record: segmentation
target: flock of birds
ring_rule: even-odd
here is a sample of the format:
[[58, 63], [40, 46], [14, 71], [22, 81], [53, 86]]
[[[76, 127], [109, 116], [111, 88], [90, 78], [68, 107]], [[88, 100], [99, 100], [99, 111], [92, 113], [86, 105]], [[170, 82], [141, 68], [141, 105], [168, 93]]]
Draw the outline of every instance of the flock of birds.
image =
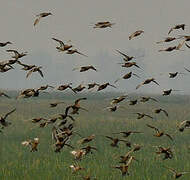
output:
[[[39, 117], [31, 119], [32, 123], [38, 124], [42, 128], [48, 126], [49, 124], [53, 124], [52, 131], [52, 138], [54, 141], [54, 151], [58, 153], [62, 151], [65, 147], [72, 148], [71, 153], [74, 157], [75, 163], [69, 166], [72, 169], [73, 175], [79, 171], [83, 171], [86, 169], [80, 166], [79, 162], [83, 160], [88, 155], [93, 153], [99, 150], [95, 147], [90, 145], [90, 142], [95, 140], [95, 134], [89, 135], [88, 137], [84, 137], [77, 132], [73, 130], [75, 121], [74, 114], [79, 114], [80, 110], [89, 111], [85, 108], [80, 106], [80, 102], [88, 99], [84, 97], [78, 99], [72, 104], [66, 107], [65, 112], [58, 115], [50, 119]], [[135, 158], [134, 153], [141, 150], [142, 146], [138, 144], [133, 144], [126, 139], [133, 134], [140, 134], [144, 132], [130, 130], [128, 131], [114, 132], [111, 137], [110, 135], [105, 136], [103, 137], [111, 142], [110, 146], [114, 148], [118, 148], [120, 143], [124, 143], [127, 147], [132, 148], [125, 154], [120, 156], [119, 165], [112, 166], [112, 168], [120, 169], [122, 176], [129, 175], [129, 168], [134, 161], [139, 161]], [[95, 83], [89, 83], [87, 86], [82, 83], [76, 87], [72, 87], [72, 83], [60, 85], [57, 88], [50, 85], [42, 86], [36, 89], [33, 88], [22, 90], [16, 98], [16, 99], [23, 98], [38, 97], [41, 92], [45, 92], [49, 88], [59, 91], [64, 91], [69, 89], [76, 94], [82, 91], [86, 88], [89, 90], [97, 87], [97, 91], [101, 91], [109, 86], [115, 88], [118, 81], [130, 79], [133, 76], [140, 78], [137, 74], [131, 71], [116, 80], [113, 85], [108, 82], [103, 84]], [[27, 55], [27, 51], [21, 53], [16, 50], [8, 49], [10, 50], [5, 50], [9, 53], [14, 53], [11, 60], [0, 61], [0, 72], [4, 73], [14, 69], [14, 65], [22, 66], [22, 70], [26, 71], [26, 78], [27, 78], [36, 72], [43, 78], [42, 66], [24, 64], [21, 59]], [[176, 50], [180, 50], [185, 44], [188, 49], [190, 46], [186, 43], [190, 40], [190, 36], [183, 35], [185, 36], [172, 37], [168, 37], [161, 41], [157, 42], [158, 44], [162, 43], [166, 43], [180, 39], [181, 41], [178, 45], [159, 50], [159, 52], [165, 51], [170, 52]], [[56, 48], [60, 53], [73, 54], [78, 54], [88, 58], [88, 56], [73, 48], [73, 44], [54, 38], [51, 39], [60, 44]], [[132, 67], [141, 68], [134, 60], [138, 57], [130, 56], [118, 50], [116, 50], [118, 54], [122, 56], [122, 60], [121, 67], [128, 68]], [[109, 106], [104, 108], [114, 113], [119, 107], [124, 108], [126, 107], [118, 104], [125, 100], [129, 96], [124, 94], [124, 95], [112, 99]], [[171, 147], [156, 146], [157, 149], [156, 154], [160, 155], [163, 154], [163, 160], [169, 159], [173, 159], [173, 153]], [[151, 128], [154, 132], [153, 136], [159, 138], [164, 136], [173, 142], [174, 138], [170, 134], [150, 124], [146, 124], [147, 128]], [[33, 152], [38, 151], [38, 146], [40, 142], [39, 138], [36, 138], [24, 141], [23, 140], [22, 145], [31, 147], [30, 151]], [[0, 117], [1, 131], [2, 132], [12, 123], [6, 120], [10, 115], [16, 111], [15, 107], [13, 110]], [[152, 97], [144, 96], [139, 99], [130, 100], [128, 105], [136, 105], [138, 102], [145, 103], [150, 100], [158, 103], [158, 100]], [[143, 86], [153, 83], [159, 87], [159, 83], [154, 78], [146, 79], [136, 86], [136, 90]], [[103, 22], [97, 22], [94, 26], [94, 28], [110, 28], [115, 24], [108, 21]], [[172, 172], [175, 179], [180, 177], [189, 172], [180, 172], [173, 168], [163, 166], [171, 172]], [[91, 65], [74, 68], [73, 71], [78, 70], [80, 72], [84, 72], [89, 70], [98, 71], [95, 67]], [[178, 130], [181, 132], [190, 127], [190, 120], [185, 120], [178, 125]], [[37, 16], [34, 23], [34, 27], [45, 17], [52, 15], [53, 14], [49, 13], [42, 13]], [[72, 139], [73, 135], [77, 135], [81, 138], [77, 141], [81, 148], [77, 149], [72, 145], [70, 143]], [[137, 37], [140, 36], [145, 32], [142, 30], [138, 30], [130, 35], [129, 36], [129, 41]], [[154, 119], [151, 115], [140, 112], [136, 112], [137, 119], [147, 118]], [[168, 33], [169, 36], [172, 32], [172, 31], [185, 29], [185, 24], [180, 24], [171, 28]], [[159, 108], [154, 110], [155, 114], [163, 113], [167, 118], [169, 115], [165, 109]], [[92, 176], [79, 174], [79, 177], [85, 180], [96, 179], [98, 178]], [[182, 72], [169, 72], [169, 78], [174, 78], [180, 74], [186, 74]], [[163, 90], [163, 96], [169, 96], [173, 90], [173, 89]], [[50, 107], [53, 108], [65, 102], [60, 101], [58, 102], [50, 103]], [[11, 45], [12, 43], [8, 41], [0, 43], [0, 47]], [[7, 98], [11, 98], [6, 92], [0, 92], [0, 96], [4, 96]], [[117, 134], [123, 135], [123, 138], [117, 138]], [[190, 69], [184, 68], [189, 74]]]

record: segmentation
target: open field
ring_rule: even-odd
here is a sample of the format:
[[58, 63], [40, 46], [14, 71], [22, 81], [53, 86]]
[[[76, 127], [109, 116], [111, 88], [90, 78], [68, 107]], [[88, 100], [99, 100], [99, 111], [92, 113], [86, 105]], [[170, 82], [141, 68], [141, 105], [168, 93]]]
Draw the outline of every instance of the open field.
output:
[[[140, 103], [134, 106], [127, 105], [127, 100], [121, 103], [126, 106], [126, 109], [119, 109], [115, 112], [109, 112], [102, 109], [109, 104], [109, 98], [105, 95], [97, 98], [94, 96], [80, 95], [89, 98], [81, 103], [89, 112], [81, 111], [79, 115], [75, 115], [75, 126], [74, 130], [85, 137], [95, 133], [96, 139], [88, 144], [97, 147], [98, 151], [92, 154], [88, 154], [79, 164], [87, 170], [80, 173], [83, 174], [89, 174], [100, 180], [117, 180], [121, 179], [136, 180], [167, 180], [172, 179], [172, 175], [163, 165], [174, 168], [180, 171], [190, 171], [190, 148], [189, 136], [190, 130], [186, 129], [183, 133], [179, 132], [176, 127], [177, 123], [184, 120], [190, 120], [189, 114], [190, 98], [185, 96], [155, 97], [159, 99], [159, 103], [153, 102], [148, 102], [144, 104]], [[0, 174], [0, 179], [5, 180], [27, 180], [31, 179], [40, 180], [56, 180], [60, 179], [67, 180], [76, 180], [81, 179], [78, 175], [74, 175], [69, 167], [74, 161], [70, 153], [71, 149], [67, 147], [63, 148], [60, 153], [55, 153], [51, 136], [51, 124], [44, 128], [40, 128], [38, 124], [31, 123], [31, 119], [35, 117], [51, 117], [59, 113], [63, 113], [66, 106], [73, 103], [73, 100], [78, 98], [63, 97], [59, 97], [59, 100], [63, 100], [67, 104], [62, 104], [55, 108], [49, 108], [49, 103], [57, 100], [52, 96], [18, 100], [2, 98], [0, 100], [0, 113], [3, 114], [16, 107], [18, 110], [7, 119], [13, 123], [9, 127], [5, 128], [0, 135], [1, 140], [0, 155], [1, 159]], [[133, 130], [145, 132], [142, 134], [135, 134], [128, 137], [128, 141], [144, 146], [140, 151], [133, 153], [138, 162], [134, 161], [129, 168], [129, 176], [122, 177], [120, 171], [111, 167], [119, 164], [119, 156], [124, 154], [131, 149], [120, 143], [118, 148], [114, 148], [110, 146], [110, 141], [104, 137], [104, 135], [115, 136], [111, 133], [120, 131]], [[157, 156], [155, 152], [156, 150], [155, 145], [161, 145], [165, 147], [170, 146], [174, 153], [173, 159], [166, 160], [162, 161], [162, 156]], [[173, 142], [166, 137], [157, 138], [152, 136], [154, 131], [146, 126], [147, 123], [155, 126], [169, 133], [174, 138]], [[35, 137], [39, 137], [40, 141], [39, 147], [37, 152], [30, 152], [29, 148], [21, 145], [21, 142]], [[154, 121], [146, 118], [137, 120], [135, 112], [142, 112], [147, 113], [155, 117]], [[161, 114], [154, 114], [152, 110], [160, 107], [166, 109], [169, 114], [168, 118]], [[76, 142], [81, 138], [76, 135], [71, 139], [71, 144], [77, 149], [81, 147]], [[186, 174], [179, 179], [189, 180], [190, 175]]]

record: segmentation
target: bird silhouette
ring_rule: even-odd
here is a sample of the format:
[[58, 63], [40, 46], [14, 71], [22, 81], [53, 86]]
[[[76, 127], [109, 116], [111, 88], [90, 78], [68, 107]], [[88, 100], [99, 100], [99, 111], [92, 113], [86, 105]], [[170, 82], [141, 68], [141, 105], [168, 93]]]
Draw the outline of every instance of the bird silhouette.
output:
[[59, 104], [63, 104], [65, 102], [53, 102], [55, 103], [50, 103], [50, 107], [55, 107]]
[[129, 40], [133, 39], [133, 38], [138, 36], [142, 34], [143, 33], [145, 32], [143, 30], [139, 30], [137, 31], [136, 31], [129, 36]]
[[168, 34], [170, 34], [173, 30], [180, 29], [185, 30], [185, 26], [187, 25], [183, 24], [178, 24], [180, 25], [176, 25], [169, 30]]
[[73, 111], [72, 110], [71, 114], [78, 114], [78, 111], [81, 109], [87, 111], [86, 109], [80, 106], [79, 102], [82, 100], [87, 100], [87, 98], [80, 98], [76, 100], [75, 101], [74, 105], [71, 106], [71, 107]]
[[173, 172], [173, 176], [176, 180], [177, 179], [185, 174], [190, 173], [190, 172], [179, 172], [174, 169], [173, 168], [164, 166], [164, 167], [170, 171], [172, 174]]
[[86, 88], [83, 84], [84, 83], [82, 83], [77, 86], [78, 87], [73, 88], [73, 90], [75, 93], [80, 92]]
[[153, 117], [147, 114], [143, 113], [142, 113], [136, 112], [138, 113], [134, 113], [138, 115], [137, 118], [137, 119], [141, 119], [145, 117], [147, 117], [151, 119], [153, 119]]
[[159, 102], [154, 98], [150, 97], [146, 96], [148, 97], [142, 96], [140, 100], [140, 102], [144, 102], [142, 103], [149, 101], [150, 100], [154, 100], [152, 101]]
[[27, 79], [33, 72], [38, 72], [39, 73], [41, 77], [45, 77], [44, 76], [41, 70], [42, 66], [37, 67], [36, 65], [35, 67], [34, 67], [30, 70], [29, 71], [26, 76]]
[[129, 141], [122, 139], [112, 137], [108, 136], [104, 136], [107, 138], [111, 140], [112, 142], [110, 145], [113, 147], [119, 147], [118, 144], [119, 142], [123, 142], [128, 146], [130, 146], [129, 143], [130, 145]]
[[142, 85], [148, 84], [152, 82], [158, 85], [159, 86], [158, 82], [153, 78], [149, 78], [151, 79], [147, 79], [143, 82], [137, 86], [136, 85], [136, 89], [140, 88]]
[[127, 95], [124, 95], [120, 96], [116, 98], [112, 99], [110, 103], [111, 105], [120, 103], [121, 102], [126, 99]]
[[105, 28], [110, 27], [110, 28], [116, 23], [112, 23], [108, 21], [104, 21], [100, 22], [97, 22], [94, 26], [93, 28]]
[[70, 89], [75, 93], [76, 93], [71, 86], [73, 84], [71, 83], [67, 84], [64, 84], [57, 87], [56, 86], [56, 90], [63, 91], [69, 88]]
[[4, 47], [9, 44], [13, 44], [9, 41], [5, 42], [0, 42], [0, 47]]
[[135, 157], [133, 156], [131, 156], [128, 161], [127, 164], [125, 164], [118, 166], [113, 166], [113, 168], [119, 169], [121, 172], [123, 177], [124, 176], [127, 174], [128, 176], [129, 174], [128, 170], [130, 165], [132, 162], [132, 160], [135, 160]]
[[88, 83], [90, 84], [86, 84], [88, 85], [88, 89], [91, 89], [95, 87], [95, 86], [99, 86], [99, 84], [95, 83]]
[[162, 112], [168, 117], [169, 116], [167, 111], [161, 108], [157, 108], [159, 109], [155, 109], [154, 112], [158, 114], [158, 113]]
[[36, 26], [42, 18], [46, 17], [50, 15], [52, 15], [52, 13], [47, 12], [49, 13], [45, 12], [43, 13], [41, 13], [35, 16], [37, 17], [34, 22], [34, 26]]
[[80, 144], [85, 144], [91, 142], [93, 139], [94, 141], [95, 135], [93, 134], [89, 136], [81, 139], [77, 142]]
[[159, 131], [159, 129], [151, 125], [147, 124], [146, 123], [147, 127], [154, 129], [156, 133], [152, 136], [159, 137], [161, 137], [165, 135], [166, 136], [171, 140], [173, 141], [173, 138], [168, 134], [162, 131]]
[[82, 170], [84, 170], [86, 169], [82, 167], [77, 164], [73, 164], [69, 166], [72, 170], [72, 173], [75, 173]]
[[22, 142], [22, 145], [26, 146], [30, 146], [31, 148], [30, 152], [34, 152], [39, 150], [37, 149], [39, 142], [39, 138], [34, 138], [33, 140], [29, 140], [25, 141]]
[[168, 37], [164, 39], [164, 40], [156, 42], [157, 44], [165, 42], [169, 42], [173, 41], [177, 39], [180, 39], [178, 38], [172, 37]]
[[8, 98], [12, 98], [6, 94], [7, 93], [1, 92], [0, 93], [0, 97], [3, 96]]
[[11, 57], [14, 58], [17, 60], [27, 55], [27, 52], [25, 52], [19, 53], [18, 51], [14, 50], [5, 50], [8, 52], [13, 52], [14, 54], [15, 55]]
[[60, 40], [55, 38], [51, 38], [60, 44], [60, 46], [57, 46], [56, 49], [58, 49], [59, 52], [63, 52], [68, 50], [74, 46], [72, 45], [67, 44]]
[[128, 56], [127, 54], [125, 54], [118, 50], [116, 50], [117, 52], [123, 56], [124, 56], [123, 59], [125, 62], [129, 62], [130, 61], [134, 58], [136, 57], [132, 56]]
[[6, 120], [10, 114], [11, 114], [16, 111], [16, 108], [14, 109], [2, 116], [0, 116], [0, 124], [4, 127], [6, 127], [10, 125], [11, 123], [12, 122], [7, 122]]
[[76, 49], [68, 49], [66, 53], [67, 54], [72, 54], [76, 53], [86, 57], [88, 57], [88, 56], [80, 52]]
[[128, 137], [133, 134], [137, 134], [135, 133], [139, 134], [140, 132], [140, 134], [144, 132], [134, 131], [120, 131], [122, 132], [114, 133], [112, 134], [123, 134], [123, 137]]
[[140, 66], [138, 66], [136, 62], [125, 62], [127, 63], [122, 63], [122, 67], [124, 67], [128, 68], [134, 66], [140, 69], [141, 69]]
[[132, 75], [136, 76], [136, 77], [140, 78], [137, 74], [130, 72], [126, 74], [120, 78], [119, 78], [113, 83], [116, 83], [120, 80], [124, 79], [128, 79], [132, 77]]
[[80, 72], [84, 72], [90, 70], [90, 69], [96, 71], [98, 70], [93, 66], [91, 65], [87, 66], [85, 66], [74, 68], [73, 71], [80, 69]]
[[110, 86], [116, 88], [115, 86], [110, 84], [111, 83], [107, 83], [99, 85], [98, 89], [96, 90], [99, 91], [100, 91], [104, 89], [108, 86]]
[[161, 155], [159, 154], [164, 154], [163, 160], [170, 159], [174, 158], [173, 157], [173, 153], [170, 147], [166, 148], [161, 146], [156, 146], [158, 149], [158, 151], [156, 151], [156, 154]]

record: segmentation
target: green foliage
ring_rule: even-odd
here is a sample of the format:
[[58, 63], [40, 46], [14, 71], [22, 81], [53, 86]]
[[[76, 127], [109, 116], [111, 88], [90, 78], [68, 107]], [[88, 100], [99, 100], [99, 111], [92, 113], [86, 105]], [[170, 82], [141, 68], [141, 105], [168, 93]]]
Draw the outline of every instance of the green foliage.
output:
[[[172, 179], [172, 175], [163, 165], [175, 168], [180, 171], [190, 171], [190, 166], [189, 160], [190, 156], [188, 148], [189, 144], [189, 131], [188, 129], [181, 133], [176, 130], [176, 126], [178, 122], [189, 119], [189, 103], [188, 98], [180, 97], [170, 98], [171, 102], [167, 101], [167, 97], [164, 99], [160, 96], [161, 103], [149, 102], [145, 104], [140, 103], [134, 106], [129, 106], [126, 101], [121, 104], [126, 105], [126, 109], [119, 109], [113, 113], [103, 110], [109, 103], [109, 98], [95, 98], [90, 96], [88, 101], [81, 101], [81, 105], [89, 110], [90, 112], [80, 111], [80, 115], [76, 115], [75, 130], [83, 136], [88, 136], [92, 134], [96, 135], [96, 139], [88, 144], [98, 148], [98, 152], [87, 155], [79, 164], [86, 169], [86, 173], [81, 171], [82, 174], [90, 174], [100, 180], [118, 180], [122, 179], [135, 180], [167, 180]], [[69, 167], [74, 161], [70, 153], [71, 149], [66, 147], [59, 153], [54, 153], [53, 142], [51, 136], [51, 131], [52, 125], [41, 129], [38, 124], [31, 123], [31, 119], [35, 117], [43, 117], [48, 118], [60, 113], [63, 113], [66, 106], [73, 103], [72, 99], [66, 98], [65, 104], [61, 104], [55, 108], [50, 108], [48, 103], [60, 100], [64, 100], [64, 98], [56, 99], [53, 98], [49, 99], [44, 98], [39, 100], [38, 98], [25, 99], [15, 100], [2, 98], [0, 102], [0, 113], [4, 114], [14, 107], [18, 110], [7, 118], [8, 121], [12, 122], [12, 125], [4, 129], [0, 136], [1, 140], [0, 155], [1, 159], [0, 174], [0, 179], [5, 180], [28, 180], [32, 179], [39, 180], [45, 179], [46, 180], [76, 180], [80, 179], [78, 175], [74, 175]], [[133, 153], [139, 162], [133, 162], [129, 169], [130, 176], [122, 177], [120, 171], [111, 167], [119, 164], [119, 156], [124, 154], [130, 149], [123, 144], [119, 144], [119, 148], [112, 148], [109, 140], [104, 137], [105, 135], [114, 136], [112, 132], [118, 132], [122, 130], [135, 130], [145, 132], [142, 134], [135, 134], [127, 138], [133, 143], [144, 145], [141, 151]], [[155, 145], [170, 146], [174, 151], [174, 159], [163, 161], [161, 155], [160, 157], [155, 154], [156, 149]], [[153, 130], [146, 127], [147, 123], [155, 126], [171, 134], [174, 139], [174, 143], [166, 137], [157, 138], [153, 136]], [[39, 136], [40, 142], [38, 152], [30, 152], [29, 148], [21, 145], [21, 141], [34, 138]], [[135, 112], [145, 112], [157, 118], [153, 120], [145, 118], [137, 121]], [[152, 110], [157, 107], [161, 107], [167, 110], [169, 114], [169, 119], [162, 114], [154, 114]], [[76, 142], [81, 138], [76, 135], [72, 138], [71, 144], [77, 149], [81, 147]], [[179, 179], [189, 180], [188, 174]], [[120, 134], [115, 136], [122, 137]], [[182, 102], [186, 99], [186, 103]]]

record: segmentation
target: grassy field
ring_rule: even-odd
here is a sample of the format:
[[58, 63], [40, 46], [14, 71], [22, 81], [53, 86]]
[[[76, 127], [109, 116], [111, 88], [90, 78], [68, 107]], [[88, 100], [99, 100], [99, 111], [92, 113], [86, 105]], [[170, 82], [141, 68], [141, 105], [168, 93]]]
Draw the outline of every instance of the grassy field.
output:
[[[97, 96], [80, 95], [88, 98], [87, 102], [82, 100], [81, 105], [90, 111], [89, 112], [81, 111], [79, 115], [75, 115], [76, 120], [74, 129], [84, 137], [92, 134], [96, 135], [96, 139], [88, 144], [97, 147], [98, 151], [93, 154], [88, 154], [79, 164], [87, 170], [80, 173], [84, 175], [90, 174], [100, 180], [118, 180], [122, 179], [135, 180], [168, 180], [173, 178], [171, 173], [162, 166], [167, 166], [172, 167], [180, 171], [190, 171], [190, 152], [189, 131], [188, 129], [181, 133], [176, 130], [177, 123], [184, 120], [190, 120], [189, 115], [190, 100], [188, 96], [157, 97], [160, 103], [152, 102], [148, 102], [144, 104], [140, 103], [134, 106], [129, 106], [127, 101], [121, 103], [126, 106], [126, 109], [119, 109], [115, 112], [109, 112], [102, 109], [108, 105], [111, 95], [104, 95], [96, 97]], [[73, 103], [73, 100], [79, 97], [61, 96], [51, 96], [38, 98], [22, 99], [19, 100], [2, 98], [0, 100], [0, 114], [3, 114], [16, 107], [17, 111], [8, 117], [8, 121], [13, 122], [10, 126], [4, 129], [0, 136], [1, 140], [0, 153], [1, 160], [0, 171], [0, 179], [5, 180], [27, 180], [31, 179], [40, 180], [75, 180], [82, 179], [78, 175], [74, 175], [69, 167], [75, 161], [70, 153], [71, 149], [67, 147], [63, 148], [60, 153], [55, 153], [51, 136], [52, 124], [44, 128], [40, 128], [38, 124], [31, 123], [31, 119], [35, 117], [52, 117], [57, 114], [64, 112], [66, 106]], [[114, 148], [110, 146], [110, 141], [104, 137], [104, 135], [115, 136], [111, 133], [121, 131], [133, 130], [145, 132], [142, 134], [134, 134], [127, 139], [133, 143], [143, 145], [142, 149], [134, 154], [138, 162], [133, 162], [129, 169], [130, 176], [122, 177], [120, 171], [111, 167], [119, 164], [119, 156], [124, 154], [131, 149], [121, 143], [119, 148]], [[156, 150], [155, 145], [169, 146], [173, 148], [174, 155], [173, 159], [163, 161], [161, 157], [157, 156], [155, 152]], [[21, 145], [22, 141], [33, 138], [38, 136], [40, 140], [39, 148], [37, 152], [30, 152], [30, 149]], [[166, 137], [157, 138], [153, 136], [153, 130], [146, 126], [147, 123], [155, 126], [171, 134], [174, 139], [173, 142]], [[135, 112], [142, 112], [147, 113], [155, 117], [154, 121], [146, 118], [137, 120]], [[153, 109], [160, 107], [166, 109], [169, 114], [168, 118], [161, 114], [154, 114]], [[49, 108], [49, 103], [62, 99], [67, 104], [62, 104], [55, 108]], [[76, 142], [81, 138], [76, 135], [72, 137], [71, 144], [78, 150], [81, 146]], [[190, 180], [190, 175], [188, 173], [179, 179]]]

